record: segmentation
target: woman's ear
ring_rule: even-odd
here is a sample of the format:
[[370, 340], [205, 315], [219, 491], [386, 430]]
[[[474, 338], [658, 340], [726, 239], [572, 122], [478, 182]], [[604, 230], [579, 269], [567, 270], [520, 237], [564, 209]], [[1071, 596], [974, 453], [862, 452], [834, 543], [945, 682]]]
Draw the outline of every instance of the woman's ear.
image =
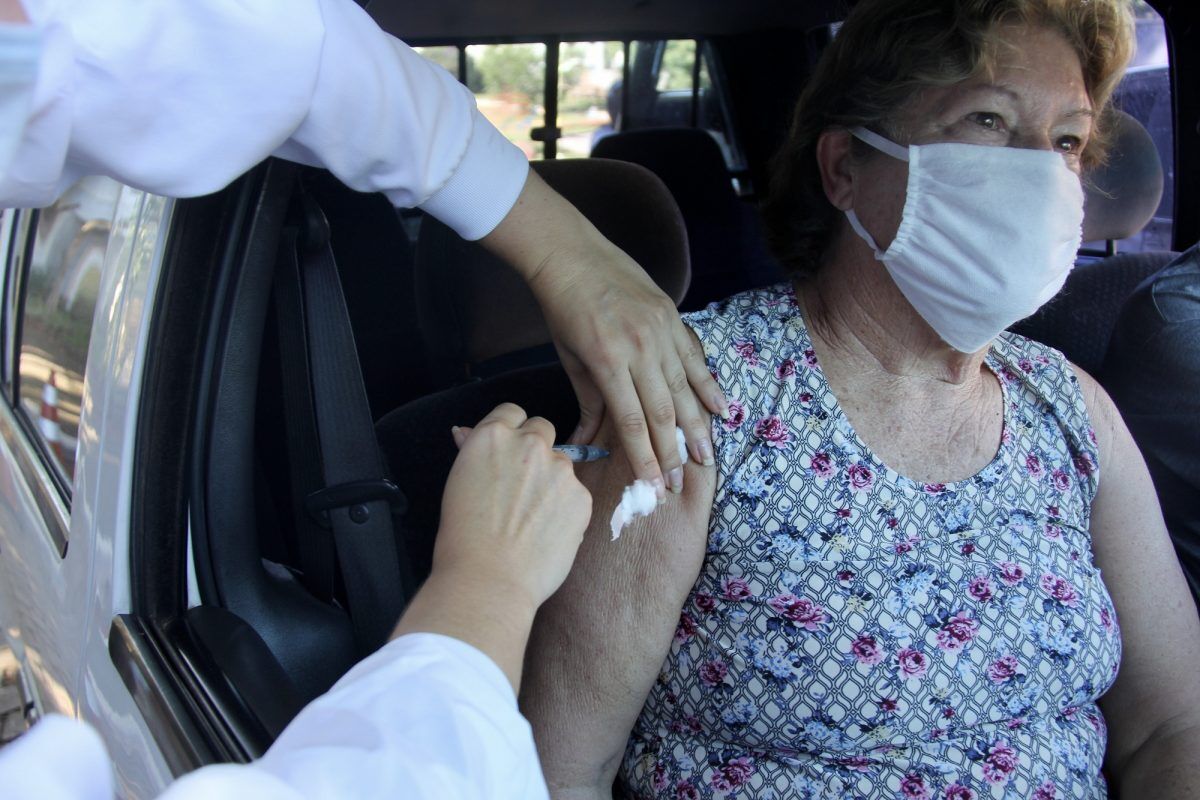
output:
[[845, 211], [853, 207], [854, 174], [851, 153], [853, 135], [846, 129], [827, 129], [820, 134], [816, 146], [816, 156], [824, 191], [829, 202], [840, 210]]

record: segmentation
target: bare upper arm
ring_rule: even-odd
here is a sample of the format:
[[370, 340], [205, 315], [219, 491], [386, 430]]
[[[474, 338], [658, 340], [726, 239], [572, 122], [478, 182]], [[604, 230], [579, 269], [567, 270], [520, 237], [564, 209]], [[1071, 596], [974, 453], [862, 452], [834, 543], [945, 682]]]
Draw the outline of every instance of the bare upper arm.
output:
[[686, 465], [683, 494], [669, 497], [651, 517], [635, 519], [614, 542], [608, 524], [623, 489], [634, 479], [609, 422], [600, 431], [599, 441], [613, 450], [611, 457], [597, 464], [579, 465], [578, 476], [593, 494], [593, 515], [576, 561], [563, 587], [539, 610], [528, 651], [521, 695], [521, 708], [531, 722], [551, 792], [562, 797], [571, 788], [592, 789], [604, 796], [615, 775], [629, 732], [656, 677], [671, 642], [683, 604], [701, 568], [715, 483], [715, 468]]
[[1123, 642], [1123, 655], [1117, 681], [1100, 702], [1111, 728], [1107, 760], [1108, 769], [1118, 773], [1128, 758], [1153, 734], [1167, 732], [1173, 726], [1192, 725], [1200, 708], [1200, 620], [1163, 522], [1155, 490], [1139, 450], [1110, 398], [1094, 379], [1076, 367], [1100, 450], [1100, 484], [1092, 506], [1091, 534], [1095, 559], [1117, 611]]

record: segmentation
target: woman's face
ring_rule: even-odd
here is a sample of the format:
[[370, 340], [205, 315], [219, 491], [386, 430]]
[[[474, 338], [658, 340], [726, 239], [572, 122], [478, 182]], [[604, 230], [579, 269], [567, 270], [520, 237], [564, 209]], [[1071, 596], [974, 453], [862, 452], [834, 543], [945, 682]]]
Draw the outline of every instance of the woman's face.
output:
[[[1059, 151], [1073, 171], [1080, 171], [1081, 154], [1091, 134], [1094, 121], [1092, 105], [1086, 91], [1080, 61], [1062, 35], [1048, 28], [1005, 24], [994, 68], [989, 72], [950, 86], [931, 88], [921, 93], [901, 115], [898, 126], [905, 135], [900, 144], [922, 144], [953, 142]], [[853, 207], [868, 229], [875, 232], [881, 248], [886, 249], [898, 229], [906, 195], [907, 164], [883, 154], [873, 154], [855, 166]]]

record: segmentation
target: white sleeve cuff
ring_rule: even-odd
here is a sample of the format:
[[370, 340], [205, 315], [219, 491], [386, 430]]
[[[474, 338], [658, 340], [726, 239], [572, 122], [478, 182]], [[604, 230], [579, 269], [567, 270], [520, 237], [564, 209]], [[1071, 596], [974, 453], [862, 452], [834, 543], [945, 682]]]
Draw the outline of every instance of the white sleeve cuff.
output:
[[420, 208], [455, 230], [462, 238], [473, 241], [482, 238], [495, 229], [513, 207], [524, 185], [530, 166], [522, 151], [506, 139], [476, 108], [472, 114], [473, 125], [470, 140], [459, 164], [446, 183], [421, 204]]

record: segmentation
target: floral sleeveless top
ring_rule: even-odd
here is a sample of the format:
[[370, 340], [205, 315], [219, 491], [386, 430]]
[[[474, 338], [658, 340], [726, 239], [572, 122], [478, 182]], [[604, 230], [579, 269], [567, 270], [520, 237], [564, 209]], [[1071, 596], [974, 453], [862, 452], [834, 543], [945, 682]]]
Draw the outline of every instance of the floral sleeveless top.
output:
[[1021, 337], [1003, 333], [985, 359], [1003, 387], [1004, 415], [1002, 442], [994, 460], [973, 477], [951, 484], [921, 484], [882, 464], [853, 431], [821, 371], [792, 289], [785, 285], [745, 293], [685, 317], [703, 342], [710, 367], [734, 404], [730, 420], [714, 420], [718, 473], [705, 564], [684, 605], [671, 649], [628, 743], [620, 779], [635, 798], [883, 798], [969, 800], [973, 798], [1103, 798], [1107, 793], [1101, 771], [1107, 731], [1096, 701], [1115, 679], [1122, 645], [1113, 606], [1093, 561], [1089, 535], [1090, 506], [1098, 483], [1097, 449], [1077, 380], [1062, 354]]

